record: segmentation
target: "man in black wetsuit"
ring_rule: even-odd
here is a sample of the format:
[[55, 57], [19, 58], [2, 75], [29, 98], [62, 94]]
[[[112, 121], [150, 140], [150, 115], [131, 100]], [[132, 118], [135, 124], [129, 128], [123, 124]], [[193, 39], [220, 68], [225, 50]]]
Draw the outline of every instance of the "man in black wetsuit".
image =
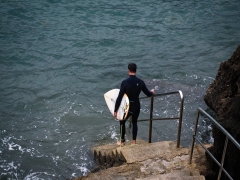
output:
[[[131, 117], [132, 115], [132, 140], [133, 138], [132, 144], [136, 144], [137, 132], [138, 130], [137, 121], [140, 111], [140, 107], [139, 96], [141, 91], [143, 91], [147, 96], [151, 96], [155, 93], [153, 88], [150, 92], [147, 88], [144, 82], [140, 79], [136, 77], [136, 73], [137, 67], [135, 63], [131, 63], [129, 64], [128, 65], [128, 73], [129, 77], [126, 79], [122, 81], [120, 90], [115, 106], [114, 115], [115, 119], [117, 116], [117, 112], [121, 102], [123, 95], [126, 93], [128, 97], [130, 102], [130, 106], [128, 115], [126, 119], [128, 119], [130, 115]], [[125, 139], [125, 124], [126, 120], [121, 120], [120, 123], [121, 140], [118, 143], [118, 145], [124, 145]]]

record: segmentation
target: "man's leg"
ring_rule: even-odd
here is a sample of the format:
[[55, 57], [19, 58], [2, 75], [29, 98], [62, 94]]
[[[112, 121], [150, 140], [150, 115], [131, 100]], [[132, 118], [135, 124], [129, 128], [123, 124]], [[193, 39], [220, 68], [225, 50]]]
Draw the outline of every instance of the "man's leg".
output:
[[137, 121], [138, 117], [139, 114], [133, 114], [132, 117], [132, 140], [133, 138], [132, 144], [136, 144], [137, 135], [138, 129]]
[[133, 122], [132, 125], [132, 136], [133, 142], [131, 143], [136, 144], [136, 141], [138, 129], [137, 122]]
[[125, 143], [125, 130], [126, 132], [125, 127], [126, 120], [121, 120], [120, 123], [120, 144], [124, 143], [123, 144]]

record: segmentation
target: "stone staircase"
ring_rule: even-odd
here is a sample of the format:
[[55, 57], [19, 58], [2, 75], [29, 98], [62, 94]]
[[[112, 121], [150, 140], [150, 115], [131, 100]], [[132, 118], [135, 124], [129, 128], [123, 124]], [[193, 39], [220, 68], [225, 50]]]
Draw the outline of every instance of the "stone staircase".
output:
[[106, 145], [100, 146], [93, 148], [93, 151], [95, 159], [99, 164], [99, 167], [98, 167], [86, 176], [75, 178], [75, 180], [94, 180], [98, 179], [109, 180], [131, 180], [129, 179], [138, 180], [205, 180], [205, 177], [203, 176], [204, 172], [208, 170], [205, 155], [205, 150], [200, 146], [195, 146], [192, 162], [192, 164], [189, 164], [189, 153], [190, 149], [181, 147], [179, 148], [176, 147], [176, 143], [171, 141], [167, 141], [152, 143], [148, 143], [144, 141], [138, 140], [138, 145], [131, 146], [130, 144], [127, 144], [123, 147], [119, 147], [116, 145]]

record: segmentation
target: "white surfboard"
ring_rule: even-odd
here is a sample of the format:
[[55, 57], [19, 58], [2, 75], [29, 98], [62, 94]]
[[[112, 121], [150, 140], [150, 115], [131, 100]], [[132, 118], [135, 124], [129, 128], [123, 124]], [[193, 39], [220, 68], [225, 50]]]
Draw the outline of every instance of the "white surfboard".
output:
[[[114, 115], [114, 111], [116, 100], [118, 96], [120, 89], [113, 89], [109, 91], [104, 94], [104, 97], [107, 105], [109, 109], [112, 114], [113, 115]], [[117, 118], [118, 120], [122, 120], [126, 119], [127, 115], [128, 115], [129, 105], [129, 100], [127, 95], [125, 93], [124, 95], [121, 102], [120, 106], [117, 113]]]

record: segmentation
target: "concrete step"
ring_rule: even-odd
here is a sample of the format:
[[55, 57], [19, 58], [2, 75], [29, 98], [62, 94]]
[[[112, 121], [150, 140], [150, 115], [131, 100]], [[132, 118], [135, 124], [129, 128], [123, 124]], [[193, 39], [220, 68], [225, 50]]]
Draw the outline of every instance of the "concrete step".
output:
[[205, 180], [205, 177], [200, 175], [199, 172], [190, 170], [189, 169], [185, 169], [183, 170], [175, 171], [165, 174], [152, 175], [142, 178], [136, 178], [136, 180]]
[[205, 177], [203, 176], [181, 176], [177, 177], [173, 176], [169, 176], [163, 175], [165, 176], [156, 176], [140, 179], [142, 178], [138, 179], [134, 179], [137, 180], [205, 180]]

